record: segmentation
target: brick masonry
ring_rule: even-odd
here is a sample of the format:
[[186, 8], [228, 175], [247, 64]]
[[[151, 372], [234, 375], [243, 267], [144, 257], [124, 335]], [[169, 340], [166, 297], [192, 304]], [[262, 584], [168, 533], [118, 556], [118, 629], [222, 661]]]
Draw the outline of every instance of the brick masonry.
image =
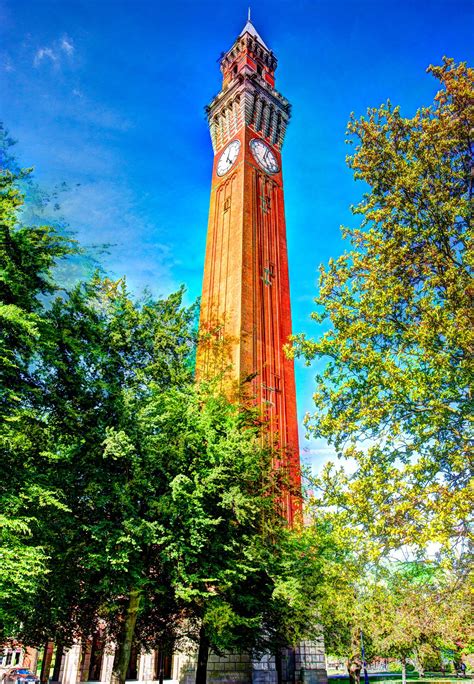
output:
[[[290, 524], [301, 514], [301, 488], [295, 382], [293, 362], [286, 357], [283, 348], [292, 332], [281, 151], [290, 112], [290, 103], [273, 87], [276, 58], [253, 33], [244, 32], [222, 59], [223, 87], [207, 109], [215, 155], [212, 181], [201, 307], [200, 330], [207, 340], [199, 345], [197, 357], [197, 378], [220, 375], [227, 367], [232, 369], [227, 373], [237, 385], [245, 380], [248, 393], [261, 408], [268, 427], [268, 441], [281, 449], [273, 467], [283, 471], [289, 484], [280, 494], [281, 505]], [[258, 139], [276, 162], [275, 170], [265, 170], [253, 154], [251, 143]], [[238, 153], [224, 172], [218, 170], [219, 160], [226, 160], [227, 145], [238, 140]], [[222, 355], [215, 353], [217, 347]]]
[[[209, 684], [277, 684], [277, 674], [275, 657], [267, 654], [253, 660], [249, 654], [230, 653], [225, 656], [211, 654], [208, 661], [207, 678]], [[283, 651], [281, 659], [283, 684], [327, 684], [327, 679], [323, 640], [303, 642], [295, 650], [287, 649]], [[188, 659], [185, 667], [181, 669], [180, 684], [194, 684], [195, 666], [193, 659]]]

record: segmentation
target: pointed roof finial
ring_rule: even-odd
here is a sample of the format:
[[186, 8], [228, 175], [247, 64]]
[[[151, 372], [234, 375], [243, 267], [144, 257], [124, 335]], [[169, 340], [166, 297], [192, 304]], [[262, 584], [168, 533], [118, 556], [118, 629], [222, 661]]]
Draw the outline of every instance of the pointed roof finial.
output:
[[247, 22], [240, 34], [240, 36], [247, 32], [251, 34], [255, 38], [256, 38], [265, 49], [269, 50], [269, 49], [257, 31], [252, 23], [251, 18], [251, 10], [249, 6], [248, 11], [248, 17]]

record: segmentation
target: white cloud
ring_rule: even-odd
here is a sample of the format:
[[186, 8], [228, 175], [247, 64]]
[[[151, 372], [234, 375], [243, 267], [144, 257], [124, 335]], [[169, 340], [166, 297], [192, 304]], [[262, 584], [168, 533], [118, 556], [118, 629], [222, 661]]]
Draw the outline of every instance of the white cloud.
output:
[[35, 53], [33, 62], [35, 67], [39, 67], [42, 62], [49, 60], [54, 66], [58, 67], [64, 55], [71, 58], [75, 50], [73, 42], [69, 37], [64, 36], [60, 39], [55, 41], [49, 46], [39, 48]]
[[43, 60], [48, 60], [49, 59], [52, 63], [56, 64], [58, 61], [58, 57], [56, 53], [52, 48], [48, 47], [44, 47], [37, 50], [34, 57], [34, 66], [38, 67]]
[[7, 55], [2, 55], [1, 60], [2, 63], [1, 68], [6, 72], [11, 72], [15, 71], [14, 65], [13, 64], [9, 56]]
[[[116, 279], [128, 273], [127, 281], [131, 290], [138, 294], [148, 285], [155, 295], [166, 295], [178, 288], [173, 276], [173, 268], [176, 262], [172, 249], [163, 239], [162, 234], [143, 212], [134, 195], [125, 182], [115, 179], [97, 179], [85, 182], [64, 194], [60, 201], [61, 211], [73, 230], [77, 230], [77, 236], [82, 246], [100, 243], [110, 245], [109, 254], [101, 259], [109, 274]], [[113, 160], [109, 159], [109, 167], [113, 165]]]
[[72, 56], [72, 53], [73, 55], [75, 49], [72, 40], [66, 36], [62, 36], [64, 37], [61, 39], [60, 47], [67, 55]]

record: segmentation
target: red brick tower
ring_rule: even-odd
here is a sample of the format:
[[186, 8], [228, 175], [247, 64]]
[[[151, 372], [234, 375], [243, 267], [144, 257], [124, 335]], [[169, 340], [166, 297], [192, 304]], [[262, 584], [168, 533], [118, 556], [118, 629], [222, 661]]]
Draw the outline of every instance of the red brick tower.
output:
[[[300, 469], [294, 372], [293, 363], [285, 357], [283, 346], [291, 333], [291, 318], [281, 150], [292, 106], [273, 86], [277, 60], [249, 19], [231, 48], [223, 56], [220, 63], [223, 76], [222, 89], [207, 108], [214, 158], [200, 325], [202, 331], [213, 330], [229, 341], [233, 377], [241, 382], [247, 379], [267, 419], [271, 436], [280, 444], [282, 455], [275, 468], [285, 468], [295, 493], [300, 491]], [[300, 499], [286, 489], [282, 494], [283, 505], [290, 525], [300, 510]], [[198, 351], [198, 373], [213, 372], [212, 352], [202, 343]]]

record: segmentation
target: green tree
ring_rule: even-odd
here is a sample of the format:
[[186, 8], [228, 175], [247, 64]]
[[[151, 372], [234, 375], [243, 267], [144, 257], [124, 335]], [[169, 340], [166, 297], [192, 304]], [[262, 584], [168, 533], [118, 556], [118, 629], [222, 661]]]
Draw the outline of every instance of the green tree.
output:
[[[278, 475], [270, 467], [275, 454], [261, 444], [261, 427], [254, 412], [232, 403], [201, 383], [198, 387], [154, 393], [137, 418], [142, 431], [141, 448], [166, 465], [165, 481], [169, 484], [155, 505], [153, 517], [161, 533], [157, 546], [161, 558], [153, 564], [154, 573], [159, 566], [168, 578], [176, 607], [174, 638], [189, 637], [199, 646], [196, 679], [197, 684], [205, 681], [208, 656], [211, 651], [220, 654], [232, 651], [270, 652], [280, 655], [282, 649], [297, 645], [300, 640], [319, 635], [321, 617], [330, 613], [331, 598], [348, 582], [340, 577], [341, 563], [348, 562], [346, 539], [336, 539], [330, 520], [318, 521], [311, 527], [288, 528], [278, 509]], [[150, 608], [145, 605], [157, 590], [148, 584], [142, 614], [138, 617], [136, 637], [146, 646], [141, 630], [150, 620]], [[158, 641], [156, 633], [152, 638], [153, 644]]]
[[[179, 637], [193, 635], [201, 646], [221, 652], [228, 649], [286, 645], [306, 627], [308, 611], [290, 561], [297, 546], [283, 526], [273, 494], [277, 489], [268, 448], [262, 450], [257, 417], [214, 394], [195, 389], [192, 364], [195, 334], [195, 310], [182, 307], [182, 290], [164, 300], [133, 302], [123, 280], [116, 283], [98, 277], [60, 294], [51, 272], [57, 260], [74, 248], [51, 227], [20, 227], [5, 232], [3, 301], [14, 305], [17, 318], [2, 338], [8, 376], [4, 382], [6, 420], [2, 435], [10, 478], [3, 500], [13, 514], [5, 525], [3, 577], [5, 587], [15, 586], [14, 601], [5, 600], [4, 632], [39, 646], [52, 639], [63, 647], [95, 633], [102, 618], [106, 620], [108, 638], [117, 644], [113, 680], [124, 682], [133, 646], [168, 648]], [[22, 201], [12, 173], [8, 171], [3, 210], [16, 218]], [[18, 530], [27, 534], [25, 543], [18, 543]], [[28, 463], [27, 475], [19, 463]]]
[[308, 499], [306, 515], [307, 525], [305, 532], [312, 550], [313, 564], [305, 568], [309, 574], [308, 591], [313, 594], [318, 610], [318, 619], [323, 632], [326, 651], [336, 656], [349, 658], [355, 651], [360, 656], [360, 626], [358, 617], [359, 589], [362, 579], [372, 571], [372, 564], [367, 552], [367, 539], [358, 529], [353, 527], [339, 510], [327, 510], [319, 498], [312, 496]]
[[411, 562], [392, 564], [371, 578], [361, 587], [359, 599], [360, 626], [370, 639], [372, 652], [380, 656], [400, 659], [402, 667], [402, 681], [406, 682], [406, 668], [408, 661], [413, 662], [423, 677], [424, 662], [443, 648], [456, 649], [456, 642], [472, 643], [472, 633], [468, 587], [451, 574], [434, 567], [427, 567], [425, 563]]
[[[52, 639], [66, 645], [79, 636], [86, 637], [96, 632], [99, 618], [106, 617], [109, 637], [117, 642], [114, 670], [120, 681], [124, 680], [134, 639], [136, 621], [144, 606], [144, 593], [164, 593], [163, 582], [169, 583], [161, 570], [155, 513], [160, 499], [169, 485], [165, 457], [174, 462], [172, 452], [156, 453], [145, 449], [147, 423], [140, 420], [141, 413], [153, 395], [188, 386], [192, 379], [191, 355], [193, 348], [195, 311], [181, 306], [182, 290], [164, 300], [133, 302], [123, 281], [113, 282], [96, 277], [52, 302], [45, 316], [47, 343], [35, 370], [52, 439], [48, 450], [38, 455], [52, 482], [61, 490], [68, 509], [50, 517], [40, 533], [50, 556], [48, 579], [38, 596], [36, 609], [22, 616], [22, 636], [32, 644]], [[163, 602], [168, 611], [173, 607]]]
[[294, 353], [307, 359], [326, 359], [325, 369], [316, 376], [315, 415], [306, 417], [309, 430], [316, 436], [328, 439], [342, 456], [357, 459], [357, 472], [350, 477], [330, 466], [318, 483], [326, 492], [326, 501], [348, 511], [354, 525], [365, 527], [379, 550], [405, 545], [423, 546], [436, 541], [455, 564], [467, 547], [472, 500], [469, 461], [472, 426], [473, 327], [472, 314], [472, 236], [470, 229], [473, 190], [472, 127], [474, 119], [473, 70], [446, 58], [441, 66], [432, 66], [427, 70], [443, 85], [431, 106], [419, 109], [413, 117], [405, 117], [389, 103], [368, 111], [367, 116], [349, 120], [349, 143], [356, 147], [347, 164], [369, 188], [352, 213], [362, 218], [359, 228], [342, 230], [352, 249], [322, 269], [315, 321], [326, 321], [329, 329], [315, 342], [300, 334], [294, 341]]
[[47, 574], [47, 553], [43, 544], [34, 534], [50, 510], [64, 510], [60, 492], [52, 487], [45, 473], [37, 468], [36, 454], [48, 445], [50, 437], [49, 428], [41, 412], [37, 410], [40, 393], [32, 370], [44, 345], [42, 326], [44, 299], [57, 289], [52, 276], [52, 270], [61, 259], [75, 250], [72, 242], [47, 225], [27, 226], [22, 223], [21, 214], [25, 199], [20, 186], [29, 175], [29, 170], [8, 170], [11, 160], [7, 153], [9, 144], [1, 144], [0, 199], [0, 447], [2, 457], [2, 480], [0, 484], [0, 638], [11, 636], [18, 628], [18, 610], [31, 605], [37, 588]]
[[205, 682], [209, 651], [221, 654], [232, 651], [274, 652], [291, 643], [295, 644], [302, 633], [309, 634], [315, 613], [314, 601], [304, 592], [303, 569], [308, 570], [311, 549], [307, 541], [302, 540], [302, 533], [289, 531], [279, 513], [275, 493], [275, 474], [271, 469], [272, 451], [262, 447], [259, 422], [255, 414], [208, 390], [201, 384], [196, 390], [156, 396], [146, 411], [146, 421], [151, 435], [150, 449], [152, 453], [171, 453], [166, 460], [174, 470], [168, 493], [160, 499], [160, 507], [164, 514], [155, 518], [161, 521], [164, 553], [177, 603], [182, 605], [186, 619], [180, 626], [184, 634], [199, 644], [196, 683]]
[[[36, 372], [52, 437], [50, 449], [41, 455], [52, 482], [61, 487], [68, 509], [50, 517], [42, 532], [50, 557], [48, 579], [37, 599], [37, 609], [22, 616], [24, 638], [36, 644], [52, 638], [67, 646], [76, 636], [93, 634], [99, 618], [106, 618], [109, 639], [117, 643], [113, 681], [124, 681], [133, 646], [169, 648], [172, 641], [191, 634], [200, 644], [202, 653], [261, 645], [262, 630], [283, 642], [298, 613], [284, 605], [290, 589], [273, 599], [273, 589], [287, 581], [294, 564], [279, 564], [272, 557], [285, 547], [274, 536], [284, 534], [273, 493], [276, 489], [268, 451], [260, 446], [259, 423], [254, 414], [237, 408], [223, 398], [194, 388], [191, 363], [194, 335], [194, 311], [181, 308], [181, 292], [165, 300], [133, 303], [124, 285], [97, 278], [54, 300], [46, 314], [47, 345]], [[301, 596], [298, 605], [300, 625], [308, 622]], [[275, 615], [285, 616], [276, 629]]]
[[[259, 622], [259, 614], [256, 609], [258, 590], [252, 580], [261, 579], [262, 565], [258, 557], [264, 514], [273, 515], [268, 453], [260, 447], [254, 417], [215, 394], [207, 396], [202, 385], [199, 389], [176, 396], [171, 404], [167, 398], [167, 413], [173, 410], [174, 418], [168, 423], [169, 431], [154, 431], [153, 450], [169, 449], [180, 456], [182, 462], [174, 463], [175, 470], [168, 495], [162, 502], [166, 512], [161, 522], [165, 553], [168, 557], [173, 589], [178, 600], [185, 606], [188, 619], [182, 626], [199, 645], [196, 682], [205, 681], [208, 652], [211, 647], [218, 652], [249, 644]], [[157, 396], [154, 411], [161, 400]], [[269, 591], [265, 582], [261, 590]]]

